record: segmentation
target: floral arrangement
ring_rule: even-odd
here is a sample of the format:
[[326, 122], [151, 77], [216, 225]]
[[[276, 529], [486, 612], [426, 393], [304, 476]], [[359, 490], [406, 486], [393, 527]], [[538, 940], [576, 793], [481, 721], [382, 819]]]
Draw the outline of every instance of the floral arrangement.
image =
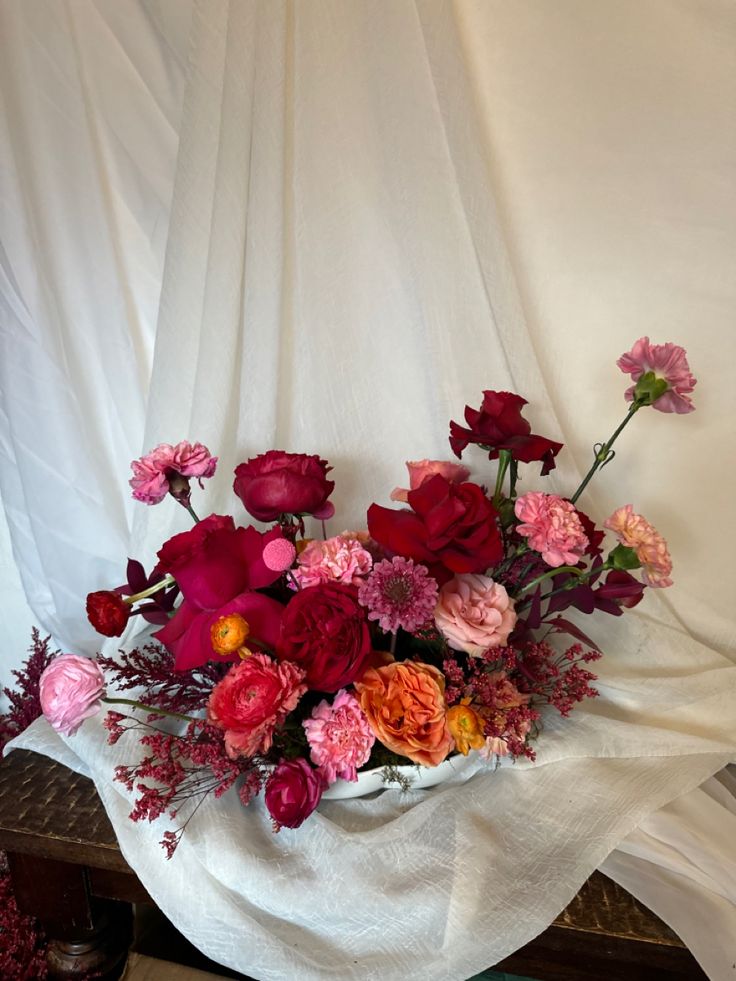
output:
[[[617, 363], [632, 379], [626, 417], [606, 442], [597, 445], [589, 472], [570, 498], [535, 490], [516, 493], [520, 465], [541, 464], [542, 477], [554, 469], [562, 444], [533, 433], [522, 413], [526, 401], [514, 393], [485, 391], [479, 408], [465, 407], [465, 424], [450, 422], [450, 446], [458, 460], [474, 445], [496, 464], [492, 490], [472, 480], [464, 463], [428, 460], [408, 463], [409, 487], [392, 491], [395, 508], [373, 503], [364, 528], [327, 536], [324, 522], [333, 516], [331, 467], [317, 455], [269, 451], [235, 467], [233, 490], [248, 514], [268, 527], [237, 526], [231, 516], [212, 514], [200, 520], [191, 505], [192, 478], [201, 483], [215, 473], [217, 459], [200, 443], [163, 444], [132, 464], [133, 497], [150, 506], [170, 495], [191, 514], [195, 526], [163, 543], [151, 574], [129, 559], [125, 585], [88, 595], [87, 614], [94, 627], [105, 636], [120, 636], [135, 615], [156, 625], [155, 642], [113, 658], [60, 655], [45, 669], [39, 685], [43, 711], [56, 730], [70, 735], [105, 702], [125, 707], [108, 711], [105, 722], [111, 744], [134, 731], [146, 751], [138, 764], [118, 767], [116, 776], [135, 796], [132, 820], [176, 814], [189, 801], [187, 820], [161, 841], [170, 857], [198, 804], [235, 787], [244, 806], [262, 792], [275, 829], [300, 827], [335, 781], [356, 781], [361, 770], [383, 768], [387, 779], [401, 779], [398, 765], [438, 766], [454, 754], [479, 753], [491, 765], [500, 756], [533, 758], [544, 705], [566, 716], [580, 700], [597, 695], [589, 666], [602, 652], [565, 614], [566, 609], [618, 616], [641, 601], [645, 589], [670, 586], [672, 565], [665, 540], [629, 503], [617, 509], [599, 528], [576, 504], [592, 476], [614, 457], [613, 444], [633, 416], [646, 405], [666, 413], [689, 413], [694, 383], [683, 348], [642, 338]], [[305, 538], [305, 515], [322, 521], [323, 538]]]

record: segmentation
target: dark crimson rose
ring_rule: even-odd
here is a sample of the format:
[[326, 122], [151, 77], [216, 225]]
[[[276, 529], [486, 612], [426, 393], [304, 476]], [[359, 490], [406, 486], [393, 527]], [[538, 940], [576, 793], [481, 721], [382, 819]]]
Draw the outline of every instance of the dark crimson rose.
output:
[[324, 780], [318, 771], [312, 768], [305, 759], [299, 758], [288, 761], [283, 761], [276, 767], [267, 780], [264, 797], [267, 808], [276, 825], [280, 827], [298, 828], [315, 809], [320, 801], [324, 788]]
[[336, 583], [325, 583], [302, 589], [295, 594], [286, 607], [281, 624], [281, 638], [276, 650], [278, 658], [296, 663], [306, 671], [306, 680], [309, 688], [324, 692], [334, 692], [354, 681], [360, 674], [371, 651], [371, 642], [364, 608], [358, 605], [356, 588]]
[[124, 631], [129, 619], [131, 610], [130, 606], [123, 600], [122, 596], [112, 591], [99, 591], [88, 594], [86, 602], [87, 617], [92, 625], [99, 633], [109, 637], [121, 636]]
[[531, 433], [531, 426], [521, 415], [522, 408], [528, 401], [513, 393], [485, 391], [480, 409], [465, 407], [465, 420], [470, 428], [465, 428], [454, 422], [450, 421], [450, 446], [458, 458], [469, 444], [476, 443], [488, 451], [490, 460], [498, 458], [500, 449], [509, 451], [515, 460], [526, 463], [537, 461], [543, 461], [542, 475], [549, 473], [556, 466], [554, 458], [564, 445]]
[[371, 537], [390, 552], [427, 564], [431, 567], [441, 566], [453, 573], [482, 573], [503, 558], [503, 544], [497, 520], [498, 514], [480, 486], [470, 482], [455, 484], [438, 474], [408, 494], [408, 502], [412, 510], [393, 510], [374, 504], [368, 509], [368, 527]]
[[334, 487], [334, 481], [327, 480], [326, 475], [332, 468], [316, 455], [294, 454], [281, 451], [270, 451], [236, 466], [233, 489], [247, 511], [258, 520], [266, 522], [275, 521], [283, 514], [309, 514], [319, 518], [328, 518], [334, 514], [334, 506], [327, 500]]

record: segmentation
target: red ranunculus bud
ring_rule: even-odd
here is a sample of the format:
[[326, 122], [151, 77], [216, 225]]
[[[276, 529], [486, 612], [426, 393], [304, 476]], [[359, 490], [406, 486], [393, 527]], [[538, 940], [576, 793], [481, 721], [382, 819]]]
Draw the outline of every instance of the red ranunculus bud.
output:
[[121, 636], [124, 631], [130, 616], [130, 606], [126, 603], [121, 595], [112, 591], [99, 591], [88, 594], [86, 604], [86, 610], [88, 618], [93, 627], [101, 634], [110, 637]]

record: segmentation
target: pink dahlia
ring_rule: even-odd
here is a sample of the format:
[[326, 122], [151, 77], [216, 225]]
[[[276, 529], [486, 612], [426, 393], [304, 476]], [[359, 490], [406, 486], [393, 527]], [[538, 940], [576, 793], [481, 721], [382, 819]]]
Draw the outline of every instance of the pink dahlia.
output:
[[[630, 374], [634, 382], [638, 382], [644, 375], [651, 372], [656, 378], [666, 381], [668, 387], [665, 392], [652, 402], [653, 407], [664, 412], [688, 413], [695, 409], [689, 396], [696, 384], [696, 380], [691, 373], [684, 348], [672, 343], [657, 345], [650, 344], [649, 337], [643, 337], [636, 341], [631, 351], [624, 354], [618, 359], [617, 364], [624, 373]], [[633, 385], [625, 392], [626, 401], [632, 401], [637, 395], [637, 386]]]
[[436, 580], [430, 576], [425, 566], [416, 563], [411, 559], [397, 556], [390, 560], [386, 559], [375, 565], [372, 572], [360, 587], [358, 597], [359, 603], [368, 609], [368, 620], [377, 620], [384, 631], [395, 632], [399, 627], [410, 632], [419, 628], [431, 618], [437, 601], [438, 587]]
[[347, 585], [359, 585], [370, 571], [373, 563], [371, 554], [364, 548], [356, 533], [346, 532], [322, 542], [315, 539], [309, 543], [299, 556], [297, 567], [293, 573], [294, 579], [303, 588], [327, 582], [335, 582]]
[[[211, 456], [208, 449], [200, 443], [191, 443], [183, 441], [174, 446], [167, 444], [160, 444], [147, 454], [131, 463], [133, 475], [129, 482], [135, 499], [150, 505], [160, 503], [170, 490], [178, 497], [188, 497], [188, 478], [194, 477], [200, 480], [212, 477], [215, 472], [218, 458]], [[177, 476], [185, 479], [177, 481]]]
[[655, 530], [643, 516], [634, 513], [632, 505], [628, 504], [619, 508], [604, 522], [604, 526], [614, 532], [623, 545], [634, 550], [641, 565], [644, 577], [648, 585], [655, 588], [665, 588], [673, 584], [671, 577], [672, 563], [665, 539]]
[[515, 528], [519, 534], [527, 538], [529, 547], [541, 554], [544, 561], [553, 568], [565, 565], [576, 565], [581, 559], [589, 545], [582, 523], [573, 505], [556, 495], [550, 495], [539, 492], [530, 492], [518, 498], [515, 504], [515, 513], [522, 523]]
[[311, 758], [330, 785], [340, 778], [351, 781], [357, 781], [357, 768], [367, 763], [375, 740], [375, 735], [355, 696], [342, 689], [336, 695], [331, 706], [324, 700], [313, 710], [312, 717], [303, 722], [311, 752]]

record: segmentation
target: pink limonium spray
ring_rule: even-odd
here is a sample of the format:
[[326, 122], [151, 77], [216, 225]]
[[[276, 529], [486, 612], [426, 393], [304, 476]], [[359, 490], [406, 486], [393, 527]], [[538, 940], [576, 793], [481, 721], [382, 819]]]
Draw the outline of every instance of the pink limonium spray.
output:
[[214, 475], [218, 458], [213, 456], [203, 444], [183, 441], [174, 446], [167, 444], [160, 444], [148, 453], [131, 463], [133, 475], [129, 482], [135, 499], [149, 505], [160, 503], [169, 493], [190, 512], [195, 521], [199, 520], [191, 507], [190, 478], [196, 478], [199, 482]]
[[311, 758], [330, 785], [340, 778], [350, 781], [357, 781], [357, 769], [368, 761], [375, 739], [375, 735], [355, 696], [343, 689], [336, 694], [331, 706], [324, 700], [315, 707], [311, 717], [302, 723], [305, 730], [311, 753]]

